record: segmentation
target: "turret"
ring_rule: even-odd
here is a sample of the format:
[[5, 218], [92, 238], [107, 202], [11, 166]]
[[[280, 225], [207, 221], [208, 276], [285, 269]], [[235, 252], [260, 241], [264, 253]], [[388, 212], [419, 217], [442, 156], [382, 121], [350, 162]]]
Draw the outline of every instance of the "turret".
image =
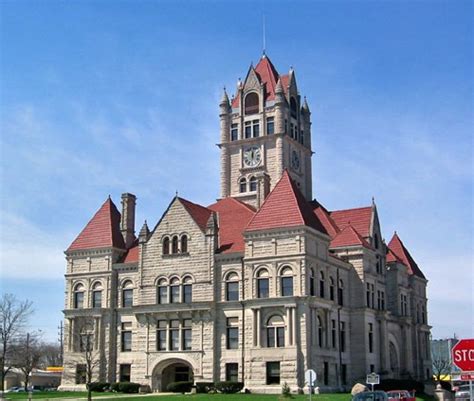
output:
[[130, 247], [135, 239], [135, 214], [136, 196], [129, 193], [125, 193], [121, 195], [122, 201], [122, 210], [120, 228], [126, 248]]
[[220, 107], [221, 141], [221, 143], [228, 142], [230, 133], [230, 121], [231, 107], [228, 96], [224, 86], [222, 97], [219, 105]]
[[306, 97], [304, 97], [304, 101], [302, 106], [301, 109], [301, 121], [302, 127], [304, 134], [304, 144], [307, 148], [311, 149], [311, 114], [308, 103]]
[[279, 134], [283, 134], [285, 131], [284, 107], [286, 101], [281, 79], [279, 79], [275, 88], [275, 133]]

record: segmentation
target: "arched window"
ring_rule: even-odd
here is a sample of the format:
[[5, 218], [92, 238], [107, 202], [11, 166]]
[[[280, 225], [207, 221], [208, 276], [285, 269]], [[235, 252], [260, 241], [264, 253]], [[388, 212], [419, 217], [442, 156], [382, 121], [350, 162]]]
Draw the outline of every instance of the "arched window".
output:
[[374, 245], [377, 250], [379, 247], [379, 241], [377, 233], [375, 233], [374, 236]]
[[291, 97], [290, 102], [290, 108], [291, 116], [296, 119], [297, 117], [297, 103], [294, 97]]
[[192, 301], [192, 279], [190, 276], [186, 276], [183, 280], [183, 303], [191, 303]]
[[170, 303], [179, 303], [180, 301], [180, 286], [179, 279], [177, 278], [173, 278], [170, 283]]
[[315, 286], [314, 279], [315, 281], [314, 273], [313, 269], [310, 269], [309, 272], [309, 287], [310, 295], [313, 296], [315, 295]]
[[247, 182], [245, 178], [241, 178], [239, 182], [239, 189], [240, 193], [244, 193], [247, 192]]
[[83, 284], [79, 283], [74, 288], [74, 295], [73, 306], [75, 309], [79, 309], [84, 307], [84, 294], [85, 288]]
[[268, 298], [269, 296], [269, 275], [267, 270], [266, 269], [262, 269], [258, 272], [257, 279], [257, 297], [260, 298]]
[[329, 290], [330, 300], [333, 301], [334, 301], [335, 297], [335, 282], [333, 277], [330, 277], [329, 280]]
[[172, 241], [172, 254], [177, 254], [178, 252], [178, 236], [173, 236]]
[[92, 294], [92, 307], [95, 308], [101, 308], [102, 306], [102, 289], [103, 291], [102, 284], [98, 282], [94, 284]]
[[232, 273], [227, 274], [225, 281], [226, 289], [226, 295], [225, 297], [227, 301], [238, 301], [239, 299], [239, 279], [238, 275], [234, 272], [230, 272]]
[[278, 315], [274, 315], [268, 319], [267, 324], [267, 347], [285, 347], [285, 326], [284, 321], [282, 317]]
[[163, 278], [158, 281], [157, 292], [157, 303], [160, 304], [167, 304], [168, 302], [168, 288], [166, 279]]
[[181, 236], [181, 253], [187, 253], [188, 251], [188, 238], [185, 234]]
[[259, 97], [255, 92], [254, 94], [253, 92], [248, 94], [245, 98], [245, 104], [244, 106], [246, 115], [255, 114], [259, 113]]
[[168, 255], [170, 252], [170, 242], [169, 237], [165, 237], [163, 240], [163, 249], [162, 251], [163, 255]]
[[286, 267], [281, 270], [280, 276], [281, 288], [281, 296], [293, 296], [293, 273], [291, 268], [290, 267]]
[[323, 347], [323, 342], [324, 330], [323, 321], [321, 317], [322, 316], [317, 316], [317, 329], [318, 341], [318, 345], [319, 347]]
[[257, 189], [257, 181], [256, 177], [252, 176], [249, 181], [249, 189], [251, 192], [255, 192]]
[[344, 284], [342, 279], [340, 279], [338, 285], [338, 304], [341, 306], [343, 306], [344, 302]]
[[325, 276], [323, 271], [320, 271], [319, 289], [319, 294], [321, 298], [324, 298], [325, 296]]
[[131, 281], [127, 281], [123, 284], [122, 289], [122, 307], [132, 307], [133, 305], [133, 284]]

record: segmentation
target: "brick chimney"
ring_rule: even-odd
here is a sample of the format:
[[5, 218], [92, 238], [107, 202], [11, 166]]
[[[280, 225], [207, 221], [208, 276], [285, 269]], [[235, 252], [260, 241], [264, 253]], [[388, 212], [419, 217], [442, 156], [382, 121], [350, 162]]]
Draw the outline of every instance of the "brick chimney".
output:
[[128, 193], [124, 193], [121, 197], [122, 201], [122, 208], [120, 229], [127, 249], [129, 248], [135, 239], [135, 216], [136, 196], [132, 194]]

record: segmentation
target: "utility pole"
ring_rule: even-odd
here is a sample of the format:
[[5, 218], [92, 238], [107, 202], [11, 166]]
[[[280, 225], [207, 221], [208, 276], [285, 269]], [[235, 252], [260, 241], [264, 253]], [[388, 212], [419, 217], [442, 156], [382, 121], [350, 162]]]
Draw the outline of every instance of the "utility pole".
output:
[[63, 331], [64, 333], [63, 321], [60, 321], [60, 324], [58, 328], [58, 339], [60, 346], [60, 360], [62, 366], [63, 364]]

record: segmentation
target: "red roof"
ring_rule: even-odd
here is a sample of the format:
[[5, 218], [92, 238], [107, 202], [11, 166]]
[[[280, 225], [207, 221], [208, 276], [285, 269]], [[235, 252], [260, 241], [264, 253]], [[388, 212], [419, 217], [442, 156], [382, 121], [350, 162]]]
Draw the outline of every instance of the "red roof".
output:
[[139, 260], [139, 246], [137, 242], [137, 240], [131, 247], [126, 254], [123, 259], [121, 263], [137, 263]]
[[255, 215], [247, 226], [246, 231], [266, 230], [274, 228], [294, 227], [303, 225], [311, 227], [323, 233], [328, 234], [296, 185], [291, 178], [286, 169], [281, 178], [272, 191], [267, 197], [260, 209]]
[[191, 202], [182, 198], [178, 197], [178, 199], [180, 202], [191, 216], [201, 229], [203, 231], [205, 231], [209, 218], [212, 214], [212, 210], [200, 205]]
[[341, 231], [329, 214], [326, 208], [324, 208], [318, 201], [314, 200], [309, 204], [313, 209], [313, 211], [326, 230], [329, 235], [333, 238]]
[[356, 231], [352, 225], [347, 225], [343, 230], [338, 233], [330, 243], [330, 248], [335, 248], [359, 245], [369, 249], [373, 249], [365, 239]]
[[335, 211], [330, 212], [330, 216], [341, 230], [350, 224], [357, 232], [365, 238], [370, 237], [370, 226], [372, 218], [372, 207], [366, 207], [350, 209]]
[[244, 252], [245, 246], [243, 236], [243, 232], [248, 223], [255, 214], [255, 210], [251, 207], [231, 197], [227, 197], [207, 207], [218, 214], [219, 228], [219, 247], [218, 252], [223, 253]]
[[405, 265], [405, 264], [392, 250], [388, 249], [387, 250], [386, 259], [387, 263], [395, 262], [400, 263]]
[[68, 252], [72, 251], [90, 249], [112, 247], [123, 249], [125, 249], [124, 241], [120, 229], [120, 224], [121, 216], [115, 205], [109, 197], [100, 208], [74, 241], [72, 243], [67, 250]]
[[422, 278], [426, 278], [406, 248], [396, 233], [395, 233], [392, 238], [388, 245], [389, 250], [390, 250], [407, 266], [407, 270], [409, 274], [415, 275]]

